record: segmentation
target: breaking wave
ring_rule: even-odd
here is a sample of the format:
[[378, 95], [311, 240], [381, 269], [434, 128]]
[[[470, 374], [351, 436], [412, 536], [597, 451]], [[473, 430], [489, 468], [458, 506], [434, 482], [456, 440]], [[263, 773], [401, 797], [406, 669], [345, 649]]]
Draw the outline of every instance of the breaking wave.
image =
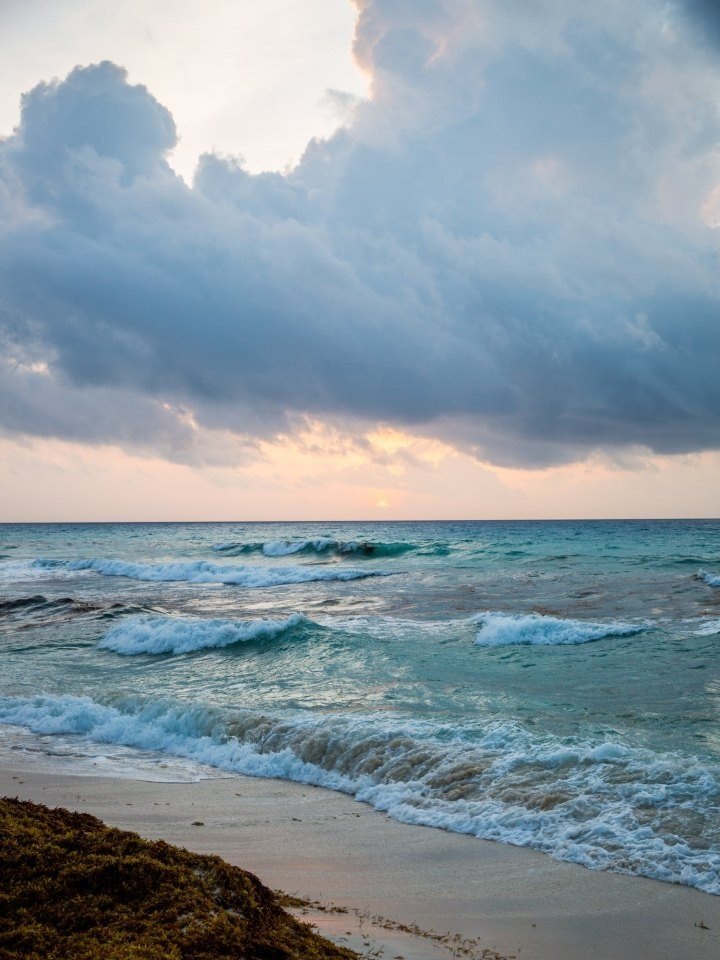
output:
[[713, 587], [720, 587], [720, 574], [713, 573], [704, 570], [700, 570], [697, 575], [701, 579], [705, 581], [709, 585]]
[[98, 644], [99, 648], [110, 650], [123, 655], [153, 654], [178, 654], [216, 648], [222, 648], [241, 643], [272, 639], [292, 634], [300, 627], [312, 624], [304, 615], [296, 614], [284, 620], [258, 620], [245, 622], [221, 619], [196, 619], [173, 617], [130, 617], [112, 627]]
[[595, 869], [637, 874], [696, 887], [708, 893], [720, 894], [720, 846], [717, 841], [720, 791], [712, 761], [627, 746], [619, 742], [535, 735], [513, 721], [477, 722], [460, 727], [429, 720], [412, 720], [380, 714], [351, 715], [345, 714], [311, 715], [305, 711], [273, 715], [125, 696], [101, 704], [88, 697], [39, 695], [34, 697], [0, 697], [0, 722], [18, 725], [40, 734], [74, 735], [90, 740], [158, 751], [237, 773], [293, 780], [345, 792], [404, 822], [436, 827], [535, 849]]
[[575, 645], [599, 640], [610, 637], [629, 636], [639, 633], [648, 628], [648, 623], [630, 623], [619, 621], [596, 622], [561, 618], [537, 614], [509, 614], [497, 612], [487, 612], [476, 615], [472, 620], [480, 626], [475, 642], [481, 646], [540, 645]]
[[113, 559], [96, 558], [73, 560], [39, 559], [28, 562], [36, 572], [49, 571], [65, 573], [77, 571], [90, 571], [107, 576], [123, 577], [143, 581], [214, 583], [251, 587], [263, 587], [320, 581], [343, 581], [374, 576], [390, 575], [389, 573], [372, 570], [358, 570], [349, 568], [287, 567], [260, 567], [244, 565], [221, 565], [204, 561], [183, 561], [159, 563], [142, 563]]
[[302, 554], [359, 558], [368, 557], [396, 557], [417, 549], [416, 544], [401, 542], [386, 543], [371, 541], [343, 541], [327, 537], [308, 539], [273, 540], [262, 542], [230, 542], [214, 545], [212, 550], [231, 556], [237, 556], [255, 553], [260, 553], [268, 557], [281, 557]]

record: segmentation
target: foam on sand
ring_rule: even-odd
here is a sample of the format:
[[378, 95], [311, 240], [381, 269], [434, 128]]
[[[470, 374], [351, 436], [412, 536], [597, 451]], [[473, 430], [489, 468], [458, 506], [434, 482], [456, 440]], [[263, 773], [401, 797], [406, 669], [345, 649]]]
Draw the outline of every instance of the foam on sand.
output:
[[78, 739], [130, 746], [196, 761], [225, 771], [298, 781], [345, 792], [403, 822], [431, 826], [534, 849], [592, 868], [647, 876], [720, 894], [720, 853], [715, 815], [720, 797], [717, 769], [707, 762], [678, 753], [658, 753], [609, 739], [563, 738], [536, 734], [517, 723], [502, 720], [462, 726], [382, 714], [310, 714], [300, 710], [275, 712], [218, 708], [201, 704], [118, 695], [102, 704], [85, 696], [0, 697], [0, 722], [20, 725], [40, 734], [76, 735]]

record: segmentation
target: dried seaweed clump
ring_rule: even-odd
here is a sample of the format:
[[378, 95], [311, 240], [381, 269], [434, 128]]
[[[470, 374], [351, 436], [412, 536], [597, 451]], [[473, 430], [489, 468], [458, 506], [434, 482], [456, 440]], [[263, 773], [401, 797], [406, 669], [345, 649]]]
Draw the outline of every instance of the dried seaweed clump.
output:
[[162, 842], [149, 842], [133, 833], [110, 828], [92, 816], [11, 799], [0, 799], [0, 960], [198, 960], [352, 960], [356, 955], [319, 937], [281, 908], [275, 896], [253, 875], [214, 856], [197, 855]]

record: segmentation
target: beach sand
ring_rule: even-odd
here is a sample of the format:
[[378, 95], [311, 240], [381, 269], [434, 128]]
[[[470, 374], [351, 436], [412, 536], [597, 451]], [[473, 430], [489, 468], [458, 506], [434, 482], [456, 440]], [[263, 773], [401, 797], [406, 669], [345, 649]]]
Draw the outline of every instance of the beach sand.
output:
[[[149, 839], [162, 839], [200, 853], [213, 853], [256, 874], [268, 886], [348, 911], [310, 910], [306, 918], [338, 942], [371, 956], [423, 960], [446, 957], [516, 957], [523, 960], [716, 960], [720, 953], [720, 899], [682, 886], [615, 874], [594, 872], [527, 850], [427, 828], [400, 824], [362, 804], [327, 790], [279, 781], [236, 777], [186, 784], [150, 782], [34, 772], [22, 767], [0, 769], [0, 794], [92, 813], [109, 824], [136, 831]], [[452, 936], [446, 942], [406, 933], [398, 924]], [[391, 930], [373, 916], [392, 920]]]

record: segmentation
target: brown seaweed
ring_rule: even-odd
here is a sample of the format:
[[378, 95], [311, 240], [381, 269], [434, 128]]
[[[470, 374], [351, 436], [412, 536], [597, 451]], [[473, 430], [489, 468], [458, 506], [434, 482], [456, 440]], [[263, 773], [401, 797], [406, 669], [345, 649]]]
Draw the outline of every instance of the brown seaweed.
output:
[[0, 960], [209, 960], [354, 960], [357, 955], [324, 939], [283, 910], [276, 895], [251, 874], [214, 856], [198, 855], [166, 843], [146, 841], [133, 833], [108, 827], [95, 817], [8, 798], [0, 800]]

